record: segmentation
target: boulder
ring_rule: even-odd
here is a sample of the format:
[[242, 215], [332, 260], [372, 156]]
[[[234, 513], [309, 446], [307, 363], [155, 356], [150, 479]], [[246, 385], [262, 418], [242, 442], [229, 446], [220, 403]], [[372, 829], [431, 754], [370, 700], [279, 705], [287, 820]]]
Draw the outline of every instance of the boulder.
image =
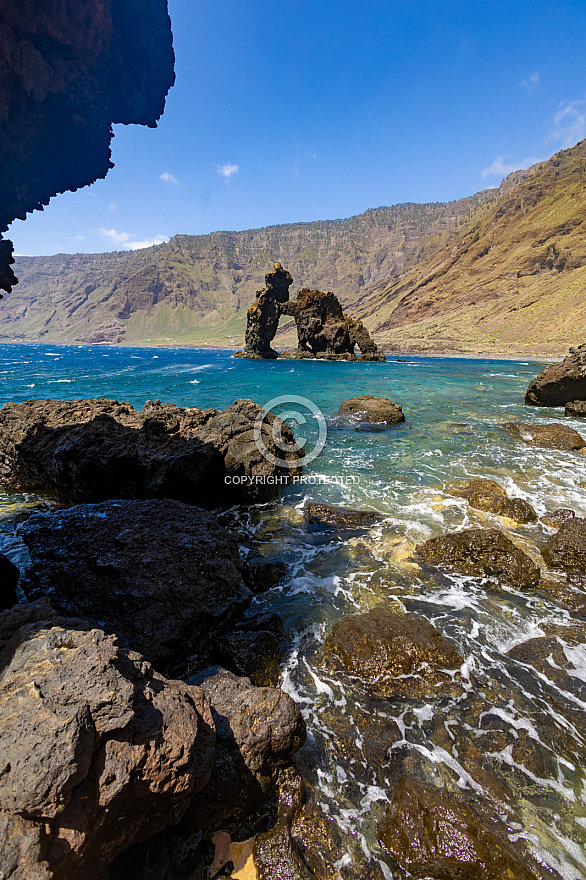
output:
[[246, 559], [243, 563], [243, 577], [246, 584], [251, 591], [256, 594], [266, 592], [277, 584], [286, 575], [287, 571], [285, 563], [280, 560], [272, 560], [254, 556]]
[[368, 395], [364, 395], [348, 399], [342, 403], [338, 411], [339, 415], [345, 414], [355, 416], [364, 422], [375, 423], [381, 423], [391, 425], [406, 421], [401, 406], [394, 404], [390, 399]]
[[525, 397], [525, 403], [537, 406], [564, 406], [573, 400], [586, 400], [586, 343], [575, 349], [570, 349], [570, 354], [560, 363], [550, 365], [529, 384]]
[[358, 510], [337, 506], [315, 503], [310, 503], [306, 509], [306, 517], [308, 525], [314, 525], [331, 526], [354, 529], [359, 528], [367, 528], [380, 519], [380, 514], [375, 511]]
[[20, 571], [8, 557], [0, 553], [0, 611], [10, 608], [18, 602], [18, 596], [16, 590], [20, 577]]
[[461, 678], [458, 672], [464, 661], [450, 642], [446, 639], [423, 617], [413, 614], [402, 616], [379, 605], [370, 611], [345, 618], [336, 624], [326, 640], [326, 649], [338, 658], [346, 671], [375, 687], [377, 693], [383, 696], [419, 699], [445, 694], [458, 695], [463, 691]]
[[565, 407], [565, 415], [572, 417], [586, 418], [586, 400], [573, 400], [575, 401], [568, 402]]
[[280, 774], [279, 785], [278, 815], [275, 825], [268, 831], [258, 835], [254, 843], [253, 858], [259, 880], [311, 880], [316, 876], [302, 860], [291, 836], [293, 822], [301, 815], [306, 795], [305, 785], [300, 775], [292, 768], [287, 768]]
[[506, 880], [535, 880], [542, 875], [532, 870], [537, 868], [537, 863], [521, 839], [513, 844], [508, 840], [508, 829], [502, 822], [482, 816], [465, 798], [426, 785], [409, 776], [403, 776], [393, 791], [385, 817], [379, 828], [379, 839], [388, 863], [393, 869], [399, 869], [415, 880]]
[[539, 521], [548, 528], [555, 529], [559, 529], [564, 522], [569, 519], [575, 517], [575, 513], [573, 510], [565, 508], [560, 508], [548, 514], [543, 515]]
[[516, 440], [539, 447], [573, 451], [586, 447], [586, 442], [578, 432], [566, 425], [559, 423], [553, 423], [545, 425], [535, 425], [515, 422], [503, 424], [503, 428], [509, 432]]
[[30, 552], [31, 564], [23, 580], [23, 588], [29, 600], [47, 596], [60, 612], [84, 617], [110, 632], [115, 632], [127, 646], [141, 651], [150, 661], [165, 666], [189, 655], [207, 656], [210, 649], [214, 649], [218, 632], [225, 632], [249, 604], [252, 595], [242, 580], [237, 541], [221, 527], [213, 514], [177, 501], [153, 500], [149, 501], [111, 501], [96, 505], [80, 505], [69, 509], [33, 514], [22, 527], [22, 536]]
[[501, 582], [517, 589], [524, 590], [537, 587], [540, 579], [540, 571], [537, 565], [507, 537], [497, 529], [468, 529], [448, 535], [430, 539], [417, 547], [418, 554], [423, 562], [457, 574], [496, 578]]
[[195, 794], [208, 784], [214, 757], [215, 733], [208, 699], [201, 688], [161, 677], [140, 655], [117, 647], [116, 638], [80, 620], [59, 617], [45, 600], [21, 606], [0, 614], [0, 870], [2, 876], [28, 880], [32, 878], [107, 880], [109, 863], [124, 849], [179, 821]]
[[586, 573], [586, 519], [575, 517], [571, 517], [561, 524], [559, 531], [548, 539], [541, 551], [543, 557], [549, 567], [562, 569], [569, 572], [579, 572]]
[[472, 508], [508, 517], [519, 523], [529, 523], [537, 521], [537, 516], [532, 506], [522, 498], [514, 498], [510, 499], [505, 489], [494, 481], [485, 479], [472, 480], [464, 486], [453, 491], [454, 496], [466, 499]]
[[[291, 428], [279, 419], [277, 427], [281, 439], [278, 447], [273, 437], [276, 417], [249, 400], [240, 400], [223, 411], [179, 407], [172, 404], [148, 401], [142, 411], [137, 411], [129, 404], [106, 399], [66, 401], [38, 400], [5, 404], [0, 411], [0, 485], [10, 490], [56, 493], [66, 502], [107, 500], [113, 498], [172, 498], [210, 508], [237, 503], [252, 503], [276, 498], [281, 483], [301, 472], [302, 450], [296, 446]], [[259, 427], [263, 443], [270, 455], [285, 463], [270, 462], [255, 439], [255, 424]]]

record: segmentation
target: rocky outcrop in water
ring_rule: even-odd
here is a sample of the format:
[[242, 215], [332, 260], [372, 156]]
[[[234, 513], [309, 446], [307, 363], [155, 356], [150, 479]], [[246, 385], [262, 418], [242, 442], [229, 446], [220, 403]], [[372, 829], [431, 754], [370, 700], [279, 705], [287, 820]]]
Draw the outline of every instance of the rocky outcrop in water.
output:
[[81, 505], [69, 509], [33, 514], [22, 527], [22, 536], [30, 552], [31, 562], [23, 581], [23, 588], [29, 599], [48, 597], [55, 608], [63, 614], [84, 617], [94, 625], [117, 634], [125, 646], [140, 651], [150, 661], [165, 668], [190, 656], [195, 665], [199, 656], [205, 663], [220, 634], [228, 632], [250, 602], [252, 595], [242, 581], [240, 560], [236, 540], [221, 528], [215, 516], [207, 511], [170, 500], [112, 501], [96, 505]]
[[[163, 112], [166, 94], [174, 81], [174, 61], [171, 30], [166, 0], [95, 0], [90, 4], [73, 4], [52, 0], [6, 0], [2, 4], [2, 56], [0, 64], [3, 86], [0, 101], [0, 152], [3, 162], [0, 171], [0, 236], [14, 219], [25, 219], [26, 214], [41, 208], [57, 193], [74, 190], [104, 177], [112, 166], [110, 148], [113, 123], [136, 123], [153, 127]], [[11, 242], [0, 242], [0, 286], [9, 292], [16, 279], [12, 271]]]
[[125, 848], [180, 820], [194, 795], [208, 783], [214, 757], [215, 731], [208, 699], [201, 688], [163, 678], [138, 654], [120, 649], [115, 638], [81, 620], [58, 617], [44, 600], [3, 613], [0, 622], [0, 873], [15, 880], [107, 880], [109, 863]]
[[463, 664], [463, 660], [451, 643], [440, 634], [437, 629], [422, 617], [414, 614], [402, 616], [381, 606], [364, 613], [348, 617], [336, 624], [326, 641], [327, 650], [338, 658], [347, 672], [374, 686], [379, 694], [386, 697], [402, 697], [418, 699], [447, 694], [460, 695], [463, 689], [461, 679], [457, 672]]
[[358, 419], [363, 422], [392, 425], [404, 422], [405, 418], [401, 406], [394, 403], [389, 399], [370, 395], [363, 395], [358, 397], [348, 399], [342, 403], [338, 411], [338, 415], [349, 415]]
[[537, 521], [537, 516], [532, 506], [522, 498], [510, 498], [504, 488], [494, 481], [486, 479], [472, 480], [464, 486], [453, 490], [454, 495], [465, 499], [472, 508], [492, 513], [512, 519], [519, 523], [528, 523]]
[[539, 521], [548, 528], [553, 529], [559, 529], [565, 521], [574, 517], [575, 517], [575, 512], [568, 508], [559, 508], [554, 511], [541, 517]]
[[573, 401], [586, 399], [586, 343], [574, 349], [570, 349], [570, 354], [560, 363], [553, 364], [532, 380], [528, 387], [525, 397], [525, 403], [537, 406], [564, 406]]
[[459, 574], [493, 578], [520, 590], [535, 588], [539, 584], [540, 571], [537, 565], [507, 537], [497, 529], [467, 529], [453, 534], [430, 539], [416, 548], [422, 562], [449, 571], [453, 571]]
[[[21, 403], [6, 403], [0, 411], [0, 484], [9, 490], [57, 493], [65, 501], [100, 501], [115, 498], [171, 498], [210, 508], [226, 505], [270, 500], [278, 495], [281, 486], [289, 477], [300, 474], [303, 451], [295, 444], [292, 429], [285, 423], [279, 421], [278, 447], [273, 434], [276, 416], [248, 400], [240, 400], [223, 411], [178, 407], [172, 404], [148, 401], [142, 411], [134, 410], [130, 404], [105, 399], [67, 401], [31, 400]], [[255, 439], [256, 420], [264, 446], [272, 456], [287, 462], [287, 466], [268, 461]]]
[[[247, 312], [246, 347], [244, 351], [235, 353], [236, 357], [256, 358], [299, 357], [323, 357], [329, 359], [355, 360], [354, 350], [357, 345], [361, 352], [360, 360], [381, 361], [387, 360], [378, 350], [362, 322], [344, 315], [340, 302], [333, 293], [303, 288], [294, 301], [289, 301], [289, 288], [293, 280], [291, 275], [277, 262], [273, 271], [265, 276], [266, 287], [257, 292], [255, 301]], [[298, 338], [298, 351], [279, 354], [270, 346], [276, 334], [281, 315], [294, 317]]]
[[360, 510], [318, 503], [310, 503], [306, 509], [306, 517], [308, 525], [328, 526], [353, 529], [366, 529], [380, 519], [380, 515], [376, 511]]
[[550, 448], [571, 451], [586, 448], [586, 442], [579, 433], [567, 425], [556, 423], [544, 425], [537, 425], [514, 422], [504, 424], [503, 428], [509, 432], [515, 439], [526, 444], [544, 448]]
[[570, 417], [581, 418], [586, 418], [586, 400], [574, 400], [567, 403], [565, 407], [565, 415]]
[[491, 821], [481, 815], [464, 799], [426, 785], [411, 777], [403, 776], [393, 791], [386, 815], [379, 829], [379, 838], [389, 864], [406, 872], [409, 877], [428, 880], [503, 880], [507, 878], [518, 880], [536, 880], [537, 875], [528, 866], [537, 867], [535, 860], [520, 842], [511, 844], [508, 838], [508, 828], [501, 822]]
[[549, 567], [562, 569], [569, 572], [579, 572], [586, 573], [586, 519], [573, 516], [564, 521], [556, 534], [550, 537], [542, 549], [542, 555]]

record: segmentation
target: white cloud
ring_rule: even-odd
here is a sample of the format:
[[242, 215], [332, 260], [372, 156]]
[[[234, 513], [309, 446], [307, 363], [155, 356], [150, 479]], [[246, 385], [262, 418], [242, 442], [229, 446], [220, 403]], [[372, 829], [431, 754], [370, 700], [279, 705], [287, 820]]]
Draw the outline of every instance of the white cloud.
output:
[[82, 234], [80, 234], [75, 236], [74, 235], [74, 240], [79, 241], [83, 240], [86, 237]]
[[228, 181], [234, 174], [238, 174], [239, 170], [239, 166], [234, 164], [227, 164], [222, 165], [218, 165], [216, 170], [219, 175], [225, 177]]
[[540, 75], [536, 72], [531, 74], [520, 82], [520, 86], [528, 91], [532, 91], [536, 89], [540, 86]]
[[108, 210], [111, 212], [115, 212], [117, 209], [117, 203], [113, 201], [108, 206]]
[[99, 234], [101, 237], [108, 238], [115, 245], [122, 245], [129, 241], [133, 237], [132, 234], [125, 232], [118, 232], [115, 228], [107, 229], [104, 227], [99, 228]]
[[159, 235], [151, 239], [147, 239], [142, 241], [129, 241], [123, 245], [125, 250], [137, 250], [161, 244], [169, 240], [169, 236]]
[[171, 172], [165, 171], [160, 175], [160, 179], [165, 182], [171, 184], [175, 186], [179, 186], [179, 181]]
[[586, 137], [586, 100], [563, 102], [558, 111], [554, 116], [554, 129], [551, 135], [552, 140], [559, 143], [562, 148], [567, 148], [575, 144]]
[[160, 244], [169, 240], [169, 236], [163, 235], [158, 235], [150, 239], [138, 240], [133, 240], [133, 234], [125, 232], [118, 232], [114, 229], [107, 229], [103, 227], [99, 229], [99, 235], [110, 240], [114, 246], [121, 247], [126, 250], [136, 250]]
[[504, 161], [510, 157], [506, 156], [500, 156], [495, 158], [492, 164], [482, 170], [481, 175], [483, 179], [491, 176], [503, 178], [514, 171], [527, 168], [542, 161], [540, 157], [528, 157], [516, 163]]

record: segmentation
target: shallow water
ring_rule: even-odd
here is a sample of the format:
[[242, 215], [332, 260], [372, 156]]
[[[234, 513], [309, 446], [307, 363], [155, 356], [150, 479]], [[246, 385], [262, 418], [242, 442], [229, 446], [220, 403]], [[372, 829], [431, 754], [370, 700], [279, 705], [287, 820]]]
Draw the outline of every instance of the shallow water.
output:
[[[542, 592], [529, 595], [462, 577], [430, 576], [409, 558], [415, 543], [466, 526], [498, 526], [538, 560], [538, 550], [550, 533], [538, 524], [520, 526], [470, 509], [448, 493], [451, 482], [487, 476], [532, 503], [539, 515], [564, 506], [586, 517], [586, 454], [521, 447], [499, 426], [506, 421], [549, 422], [559, 420], [585, 433], [584, 422], [564, 418], [562, 409], [541, 410], [523, 405], [526, 384], [543, 366], [524, 362], [418, 358], [383, 364], [234, 360], [229, 352], [208, 350], [0, 345], [0, 402], [40, 398], [112, 397], [141, 408], [148, 398], [184, 405], [221, 408], [244, 396], [262, 404], [280, 395], [301, 395], [319, 407], [329, 424], [325, 449], [305, 470], [306, 484], [288, 487], [278, 503], [221, 514], [227, 525], [250, 535], [242, 550], [261, 542], [261, 552], [286, 560], [289, 575], [277, 589], [255, 599], [251, 612], [275, 610], [283, 617], [291, 646], [284, 663], [282, 686], [300, 703], [308, 725], [308, 741], [297, 760], [323, 808], [347, 831], [347, 841], [377, 859], [376, 822], [383, 814], [393, 762], [411, 754], [419, 775], [453, 790], [472, 789], [507, 821], [512, 837], [528, 839], [538, 856], [568, 880], [586, 878], [585, 702], [586, 640], [568, 629], [579, 620]], [[323, 644], [333, 624], [344, 616], [383, 602], [423, 615], [453, 642], [465, 660], [463, 695], [424, 703], [377, 698], [355, 681], [332, 674]], [[302, 511], [309, 500], [377, 509], [384, 519], [368, 531], [344, 538], [306, 528]], [[344, 399], [366, 393], [388, 397], [403, 406], [407, 423], [387, 430], [364, 429], [332, 418]], [[554, 625], [573, 673], [559, 681], [505, 655], [512, 646], [551, 632]], [[37, 498], [2, 495], [0, 501], [5, 551], [23, 563], [21, 547], [8, 516]], [[294, 430], [313, 448], [319, 423], [301, 403], [293, 407], [307, 419]]]

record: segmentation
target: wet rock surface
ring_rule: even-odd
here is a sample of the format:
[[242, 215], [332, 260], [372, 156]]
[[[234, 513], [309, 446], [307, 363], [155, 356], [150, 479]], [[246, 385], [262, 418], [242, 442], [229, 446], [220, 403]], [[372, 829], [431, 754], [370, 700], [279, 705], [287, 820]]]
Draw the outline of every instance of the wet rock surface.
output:
[[409, 877], [419, 880], [497, 880], [533, 880], [540, 875], [532, 871], [529, 866], [535, 863], [522, 842], [511, 844], [508, 838], [506, 826], [481, 816], [467, 801], [424, 784], [405, 775], [394, 789], [384, 820], [379, 828], [379, 840], [390, 866], [407, 872]]
[[540, 522], [548, 528], [559, 529], [565, 521], [574, 517], [576, 512], [568, 508], [558, 508], [558, 509], [548, 514], [543, 515], [540, 519]]
[[90, 627], [85, 621], [59, 617], [44, 600], [0, 614], [0, 836], [0, 869], [5, 877], [44, 878], [106, 880], [108, 864], [123, 850], [181, 818], [194, 794], [204, 788], [209, 779], [214, 756], [215, 732], [208, 700], [201, 688], [163, 678], [138, 654], [118, 648], [115, 637]]
[[523, 443], [539, 447], [571, 451], [586, 448], [586, 442], [578, 432], [566, 425], [558, 423], [543, 425], [534, 425], [516, 422], [503, 424], [503, 428], [509, 432], [515, 439]]
[[0, 611], [10, 608], [18, 602], [18, 598], [16, 590], [20, 577], [20, 570], [4, 555], [0, 553]]
[[271, 560], [256, 556], [252, 556], [243, 562], [243, 578], [246, 584], [251, 591], [256, 594], [265, 592], [277, 585], [280, 580], [286, 575], [287, 571], [286, 565], [280, 560]]
[[447, 693], [458, 694], [464, 691], [459, 671], [464, 661], [452, 644], [439, 633], [428, 621], [416, 614], [403, 616], [380, 606], [364, 613], [350, 616], [337, 623], [326, 640], [326, 649], [341, 661], [343, 669], [373, 686], [380, 695], [419, 699]]
[[571, 572], [577, 572], [586, 573], [586, 519], [578, 517], [570, 517], [562, 523], [558, 532], [549, 538], [541, 551], [543, 557], [550, 568], [556, 568]]
[[365, 422], [386, 424], [391, 425], [406, 421], [401, 406], [393, 403], [390, 399], [368, 395], [363, 396], [348, 399], [341, 404], [337, 414], [345, 414], [355, 416]]
[[540, 579], [540, 571], [537, 565], [507, 537], [497, 529], [467, 529], [453, 534], [431, 539], [417, 547], [418, 556], [424, 562], [442, 569], [460, 574], [494, 578], [517, 589], [523, 590], [537, 587]]
[[288, 768], [280, 774], [279, 783], [278, 817], [275, 825], [267, 832], [260, 834], [255, 841], [253, 853], [254, 863], [257, 870], [258, 880], [310, 880], [316, 876], [303, 861], [291, 836], [292, 823], [301, 815], [306, 795], [305, 786], [301, 777], [293, 768]]
[[252, 595], [242, 581], [239, 555], [236, 541], [221, 528], [215, 516], [209, 512], [175, 501], [156, 500], [152, 501], [114, 501], [96, 505], [80, 505], [69, 509], [33, 514], [22, 527], [22, 535], [30, 553], [32, 563], [23, 582], [24, 593], [32, 600], [46, 595], [61, 613], [84, 617], [108, 631], [117, 633], [126, 645], [140, 651], [150, 660], [165, 667], [189, 655], [204, 656], [214, 647], [218, 632], [226, 632], [249, 604]]
[[[8, 0], [2, 4], [2, 127], [0, 138], [2, 169], [0, 176], [0, 236], [14, 219], [24, 220], [27, 213], [43, 207], [54, 194], [81, 187], [104, 177], [112, 166], [109, 155], [113, 123], [137, 123], [153, 127], [163, 111], [166, 95], [175, 80], [171, 27], [165, 0], [117, 0], [96, 2], [85, 8], [52, 0]], [[9, 291], [16, 280], [11, 270], [11, 242], [0, 242], [0, 286]]]
[[578, 400], [582, 401], [586, 399], [586, 343], [575, 349], [570, 349], [570, 353], [561, 363], [553, 364], [547, 368], [529, 384], [525, 397], [525, 402], [530, 405], [541, 406], [564, 406], [570, 402]]
[[[53, 492], [70, 501], [98, 501], [114, 498], [172, 498], [210, 508], [226, 505], [270, 500], [279, 494], [280, 479], [300, 474], [303, 451], [296, 446], [291, 428], [280, 421], [281, 447], [276, 447], [272, 430], [276, 417], [249, 400], [240, 400], [223, 411], [178, 407], [172, 404], [148, 401], [142, 411], [134, 410], [130, 404], [105, 399], [68, 401], [30, 400], [20, 404], [6, 403], [0, 411], [0, 483], [9, 490]], [[271, 464], [255, 441], [255, 425], [257, 418], [265, 448], [288, 465]]]
[[367, 511], [316, 503], [310, 503], [306, 509], [306, 517], [308, 525], [314, 525], [353, 529], [362, 528], [367, 528], [381, 518], [377, 511]]
[[453, 495], [466, 499], [472, 508], [508, 517], [519, 523], [528, 523], [537, 521], [537, 516], [533, 507], [526, 500], [519, 498], [510, 498], [504, 488], [494, 481], [485, 479], [472, 480], [464, 486], [453, 490]]
[[586, 418], [586, 400], [576, 400], [567, 403], [565, 407], [565, 415], [571, 417]]

